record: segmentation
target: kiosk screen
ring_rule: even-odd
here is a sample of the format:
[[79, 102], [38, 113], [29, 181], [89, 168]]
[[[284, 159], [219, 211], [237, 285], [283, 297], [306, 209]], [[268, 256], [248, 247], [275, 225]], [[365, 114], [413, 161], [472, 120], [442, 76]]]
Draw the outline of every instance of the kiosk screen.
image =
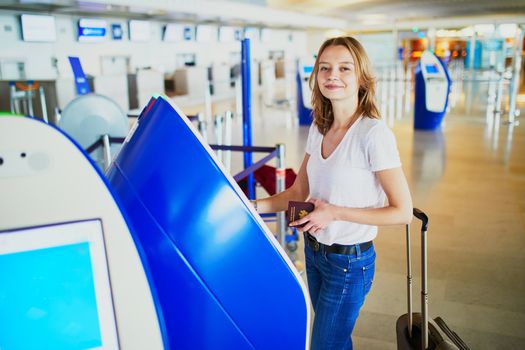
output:
[[118, 343], [101, 221], [96, 220], [19, 229], [0, 232], [0, 349], [82, 349], [86, 348], [105, 349], [118, 349]]
[[430, 74], [435, 74], [439, 73], [439, 69], [438, 69], [437, 65], [433, 64], [435, 65], [425, 65], [426, 72]]

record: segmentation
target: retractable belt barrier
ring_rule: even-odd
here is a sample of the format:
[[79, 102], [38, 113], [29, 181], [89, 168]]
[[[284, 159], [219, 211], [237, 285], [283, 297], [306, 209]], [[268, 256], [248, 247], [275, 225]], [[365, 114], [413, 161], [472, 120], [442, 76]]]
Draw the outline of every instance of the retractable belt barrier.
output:
[[[246, 169], [233, 176], [236, 182], [239, 182], [246, 178], [278, 155], [278, 151], [277, 147], [268, 147], [246, 146], [237, 146], [215, 145], [211, 144], [213, 145], [208, 145], [214, 150], [227, 150], [231, 151], [252, 152], [271, 152], [263, 158]], [[101, 138], [85, 149], [86, 153], [91, 153], [100, 147], [104, 146], [103, 135]], [[125, 140], [125, 138], [119, 137], [113, 137], [109, 136], [109, 141], [112, 145], [114, 143], [122, 144]]]

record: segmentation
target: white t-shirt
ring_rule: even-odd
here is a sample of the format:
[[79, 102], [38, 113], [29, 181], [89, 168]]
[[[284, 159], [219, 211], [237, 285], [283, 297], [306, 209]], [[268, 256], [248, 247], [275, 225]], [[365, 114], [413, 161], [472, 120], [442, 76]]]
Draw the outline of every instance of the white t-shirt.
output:
[[[382, 170], [400, 167], [401, 163], [394, 135], [383, 121], [366, 117], [360, 117], [349, 129], [339, 144], [328, 158], [324, 159], [321, 153], [321, 147], [323, 136], [315, 125], [311, 125], [306, 146], [306, 151], [310, 156], [307, 167], [310, 194], [310, 198], [317, 198], [337, 206], [356, 208], [376, 208], [385, 206], [386, 196], [374, 172]], [[359, 224], [347, 221], [333, 221], [325, 228], [314, 235], [320, 242], [329, 246], [334, 243], [346, 245], [361, 243], [373, 240], [377, 235], [377, 226]]]

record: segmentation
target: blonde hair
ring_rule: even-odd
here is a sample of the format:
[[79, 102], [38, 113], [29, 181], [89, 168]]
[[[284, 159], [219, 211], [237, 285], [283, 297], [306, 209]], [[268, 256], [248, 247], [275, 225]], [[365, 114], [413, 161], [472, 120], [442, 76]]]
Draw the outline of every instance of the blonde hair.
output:
[[380, 113], [375, 102], [375, 79], [373, 75], [370, 61], [362, 45], [354, 37], [337, 37], [326, 40], [320, 47], [309, 82], [310, 87], [312, 90], [312, 96], [311, 100], [312, 104], [313, 121], [321, 134], [325, 135], [330, 128], [334, 120], [334, 117], [330, 100], [323, 96], [321, 92], [317, 81], [317, 77], [319, 66], [319, 59], [326, 48], [332, 46], [342, 46], [347, 48], [353, 57], [357, 76], [358, 90], [358, 106], [355, 114], [377, 119], [380, 119]]

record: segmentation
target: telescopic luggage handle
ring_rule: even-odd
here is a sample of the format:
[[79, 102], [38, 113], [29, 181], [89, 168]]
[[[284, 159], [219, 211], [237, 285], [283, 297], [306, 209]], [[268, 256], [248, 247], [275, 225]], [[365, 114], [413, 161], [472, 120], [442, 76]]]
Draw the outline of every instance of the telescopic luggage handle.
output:
[[[417, 208], [413, 208], [413, 215], [418, 219], [422, 221], [421, 232], [421, 270], [422, 274], [421, 287], [421, 310], [423, 321], [421, 332], [422, 349], [427, 349], [428, 345], [428, 302], [427, 279], [427, 244], [426, 235], [428, 227], [428, 217], [424, 212]], [[411, 265], [410, 242], [410, 227], [407, 223], [406, 228], [407, 256], [407, 288], [408, 326], [409, 337], [412, 337], [412, 328], [413, 324], [412, 309], [412, 284]]]
[[424, 212], [417, 208], [413, 208], [413, 215], [417, 218], [422, 221], [422, 228], [421, 230], [426, 232], [428, 227], [428, 217]]

